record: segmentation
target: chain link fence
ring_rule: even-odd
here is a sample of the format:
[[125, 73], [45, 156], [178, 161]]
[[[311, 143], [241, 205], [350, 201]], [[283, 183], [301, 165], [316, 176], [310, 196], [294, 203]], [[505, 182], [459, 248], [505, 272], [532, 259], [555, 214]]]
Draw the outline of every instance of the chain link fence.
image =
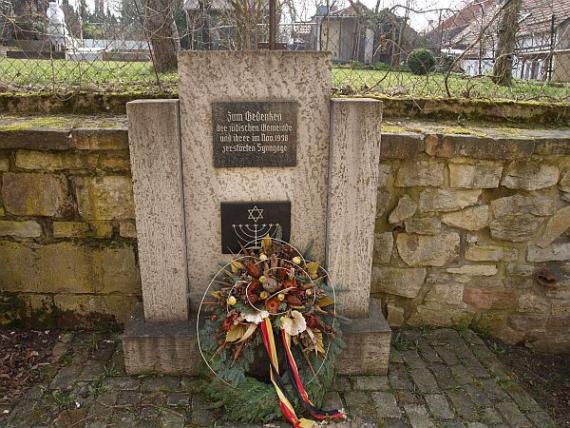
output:
[[[275, 23], [279, 22], [277, 33], [277, 49], [330, 51], [333, 63], [333, 88], [340, 94], [381, 94], [406, 97], [457, 97], [494, 100], [503, 99], [570, 102], [570, 2], [553, 0], [404, 0], [400, 3], [388, 0], [371, 0], [362, 3], [354, 0], [277, 0]], [[174, 93], [177, 87], [176, 54], [179, 50], [251, 50], [268, 48], [270, 18], [268, 0], [60, 0], [49, 3], [45, 0], [0, 0], [0, 92], [32, 92], [66, 94], [84, 91], [109, 92]]]

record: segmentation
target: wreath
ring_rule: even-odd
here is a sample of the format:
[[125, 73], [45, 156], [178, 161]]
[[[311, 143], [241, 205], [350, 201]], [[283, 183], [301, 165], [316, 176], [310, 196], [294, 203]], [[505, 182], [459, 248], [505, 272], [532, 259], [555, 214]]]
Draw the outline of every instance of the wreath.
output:
[[[281, 413], [294, 427], [311, 427], [317, 421], [342, 420], [346, 417], [342, 410], [326, 410], [319, 408], [325, 393], [332, 383], [334, 376], [334, 363], [343, 345], [339, 322], [334, 309], [334, 289], [329, 285], [327, 271], [316, 262], [310, 260], [289, 244], [266, 236], [259, 243], [246, 247], [215, 275], [203, 297], [198, 314], [197, 331], [200, 351], [207, 366], [215, 376], [204, 392], [214, 401], [224, 406], [226, 419], [241, 422], [266, 422], [276, 419]], [[304, 415], [311, 419], [296, 416]]]

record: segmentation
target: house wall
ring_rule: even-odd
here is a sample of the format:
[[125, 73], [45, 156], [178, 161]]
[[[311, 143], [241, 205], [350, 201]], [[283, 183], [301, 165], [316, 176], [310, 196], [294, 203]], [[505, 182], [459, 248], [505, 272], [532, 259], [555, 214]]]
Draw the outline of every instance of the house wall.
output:
[[570, 52], [566, 53], [559, 53], [554, 56], [553, 73], [552, 80], [556, 82], [570, 82]]
[[[332, 60], [335, 62], [347, 63], [353, 61], [360, 61], [359, 57], [354, 55], [354, 48], [357, 43], [360, 36], [357, 32], [357, 21], [354, 19], [328, 19], [323, 21], [322, 27], [321, 46], [323, 50], [329, 50], [332, 55]], [[361, 53], [362, 58], [364, 54], [362, 46]]]
[[[394, 131], [383, 133], [375, 235], [375, 253], [371, 289], [392, 326], [409, 325], [454, 325], [475, 327], [512, 343], [523, 342], [544, 350], [570, 351], [570, 234], [570, 138], [557, 131], [545, 131], [541, 137], [494, 138], [474, 135], [443, 135]], [[44, 325], [47, 319], [66, 327], [100, 327], [102, 320], [124, 322], [141, 296], [126, 130], [3, 130], [0, 126], [0, 324], [28, 321]]]

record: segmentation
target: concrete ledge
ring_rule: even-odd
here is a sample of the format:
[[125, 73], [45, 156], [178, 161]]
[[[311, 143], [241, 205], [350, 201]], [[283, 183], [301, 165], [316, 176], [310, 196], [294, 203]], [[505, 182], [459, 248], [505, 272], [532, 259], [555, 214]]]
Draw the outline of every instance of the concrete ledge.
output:
[[[128, 323], [122, 336], [125, 366], [127, 374], [133, 375], [151, 372], [180, 375], [197, 375], [203, 363], [198, 348], [194, 318], [184, 322], [144, 322], [142, 315], [142, 309], [139, 305]], [[391, 331], [375, 301], [371, 301], [369, 317], [351, 321], [344, 329], [344, 338], [346, 346], [337, 363], [337, 373], [343, 375], [382, 375], [387, 374], [390, 349]]]
[[189, 321], [179, 322], [144, 322], [142, 314], [142, 309], [139, 305], [125, 328], [122, 338], [125, 366], [127, 374], [132, 375], [151, 372], [178, 375], [197, 375], [202, 364], [202, 359], [198, 349], [195, 324], [192, 317]]
[[392, 332], [375, 300], [370, 300], [369, 318], [356, 319], [352, 320], [343, 329], [343, 334], [346, 345], [337, 362], [337, 374], [344, 375], [383, 375], [387, 374], [389, 361], [391, 337]]
[[25, 122], [21, 122], [24, 129], [10, 130], [0, 130], [0, 149], [24, 149], [46, 151], [87, 150], [100, 150], [104, 151], [113, 150], [128, 150], [128, 137], [127, 130], [123, 128], [114, 129], [82, 128], [55, 128], [51, 129], [29, 128], [25, 128]]

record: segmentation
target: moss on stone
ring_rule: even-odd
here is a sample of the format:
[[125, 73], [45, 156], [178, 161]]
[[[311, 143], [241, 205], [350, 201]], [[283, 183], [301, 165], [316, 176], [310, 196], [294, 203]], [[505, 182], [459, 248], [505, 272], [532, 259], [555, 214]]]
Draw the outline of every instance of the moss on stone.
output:
[[56, 116], [42, 116], [31, 119], [25, 119], [15, 120], [6, 124], [0, 126], [0, 132], [17, 132], [29, 129], [38, 128], [64, 128], [68, 123], [69, 119], [64, 117]]

